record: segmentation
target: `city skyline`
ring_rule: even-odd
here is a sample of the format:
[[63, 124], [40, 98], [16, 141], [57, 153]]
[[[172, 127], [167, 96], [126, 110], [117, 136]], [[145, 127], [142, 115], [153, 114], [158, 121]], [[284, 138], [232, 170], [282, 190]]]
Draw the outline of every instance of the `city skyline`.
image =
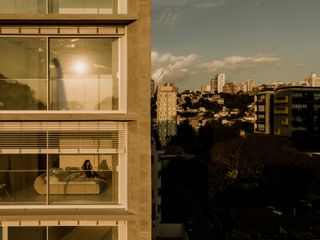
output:
[[181, 89], [189, 89], [198, 88], [202, 85], [206, 85], [217, 73], [225, 73], [228, 81], [240, 83], [252, 78], [256, 84], [269, 83], [280, 81], [285, 83], [302, 81], [313, 72], [320, 73], [320, 67], [317, 61], [317, 43], [320, 38], [320, 32], [316, 24], [320, 19], [316, 11], [320, 6], [320, 2], [313, 0], [304, 1], [300, 0], [284, 0], [280, 1], [272, 0], [204, 0], [200, 2], [195, 0], [181, 0], [177, 1], [163, 0], [153, 0], [153, 26], [152, 77], [157, 83], [172, 82]]

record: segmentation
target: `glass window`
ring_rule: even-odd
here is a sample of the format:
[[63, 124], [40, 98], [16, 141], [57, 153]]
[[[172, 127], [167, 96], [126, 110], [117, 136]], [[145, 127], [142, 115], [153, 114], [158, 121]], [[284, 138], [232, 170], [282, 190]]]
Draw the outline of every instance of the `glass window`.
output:
[[46, 11], [46, 0], [0, 0], [0, 13], [45, 13]]
[[28, 239], [37, 240], [47, 240], [46, 227], [9, 227], [8, 230], [8, 240], [18, 240], [16, 239], [23, 240], [30, 240]]
[[87, 239], [94, 240], [98, 240], [102, 239], [109, 240], [118, 240], [118, 227], [106, 226], [92, 227], [94, 226], [55, 226], [49, 227], [45, 226], [31, 227], [21, 226], [17, 227], [13, 227], [9, 226], [8, 229], [8, 240], [31, 240], [29, 239], [36, 240], [49, 240], [66, 239], [89, 240]]
[[117, 0], [0, 0], [0, 13], [46, 13], [47, 5], [49, 9], [49, 13], [64, 14], [111, 14], [117, 12]]
[[42, 110], [47, 108], [46, 103], [47, 96], [46, 57], [46, 38], [18, 38], [14, 37], [12, 38], [0, 38], [0, 50], [1, 54], [0, 63], [0, 110]]
[[97, 227], [87, 226], [66, 226], [64, 227], [61, 226], [57, 227], [48, 227], [48, 240], [65, 239], [69, 239], [86, 240], [90, 239], [91, 240], [98, 240], [102, 239], [109, 240], [117, 240], [118, 238], [118, 228], [116, 227], [101, 226]]
[[1, 168], [0, 173], [1, 182], [0, 189], [0, 204], [16, 204], [57, 205], [66, 204], [79, 205], [83, 204], [87, 205], [94, 204], [118, 204], [118, 156], [115, 154], [52, 154], [48, 155], [42, 154], [0, 154], [0, 164]]
[[[0, 62], [0, 110], [60, 110], [83, 111], [97, 111], [102, 110], [106, 111], [119, 110], [118, 45], [118, 38], [92, 38], [88, 37], [78, 38], [57, 38], [35, 37], [2, 37], [0, 40], [0, 51], [2, 55]], [[49, 55], [49, 61], [46, 60]]]
[[54, 38], [49, 40], [50, 52], [50, 110], [118, 110], [118, 104], [117, 63], [117, 40], [113, 38]]
[[0, 164], [1, 168], [0, 172], [1, 180], [0, 199], [0, 203], [18, 203], [16, 202], [27, 204], [45, 204], [45, 196], [36, 195], [33, 187], [35, 180], [38, 176], [46, 172], [46, 160], [45, 155], [23, 154], [25, 155], [11, 154], [0, 154]]
[[115, 12], [115, 6], [116, 0], [50, 0], [50, 13], [69, 14], [111, 14]]

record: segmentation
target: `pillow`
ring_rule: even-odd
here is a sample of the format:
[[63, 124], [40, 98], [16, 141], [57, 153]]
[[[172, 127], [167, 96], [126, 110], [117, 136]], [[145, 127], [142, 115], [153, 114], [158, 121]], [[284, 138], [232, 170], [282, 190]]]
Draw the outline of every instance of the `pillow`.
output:
[[[57, 176], [51, 175], [49, 177], [49, 184], [54, 184], [59, 183], [59, 180]], [[47, 183], [47, 176], [44, 177], [46, 181]]]

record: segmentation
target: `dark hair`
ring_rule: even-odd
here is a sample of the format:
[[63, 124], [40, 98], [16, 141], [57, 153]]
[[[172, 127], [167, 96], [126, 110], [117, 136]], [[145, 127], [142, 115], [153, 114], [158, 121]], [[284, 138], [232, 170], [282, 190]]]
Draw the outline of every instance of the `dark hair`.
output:
[[88, 163], [91, 164], [90, 161], [91, 160], [86, 159], [88, 160], [85, 160], [82, 166], [82, 169], [87, 170], [87, 165]]

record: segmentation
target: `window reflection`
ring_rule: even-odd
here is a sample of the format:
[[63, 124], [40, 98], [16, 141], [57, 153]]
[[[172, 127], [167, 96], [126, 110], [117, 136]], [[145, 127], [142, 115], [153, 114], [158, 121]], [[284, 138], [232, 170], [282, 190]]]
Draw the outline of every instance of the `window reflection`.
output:
[[46, 0], [0, 0], [0, 13], [45, 13], [46, 11]]
[[49, 13], [66, 14], [109, 14], [116, 13], [116, 0], [0, 0], [0, 13], [46, 13], [46, 6], [49, 5]]
[[66, 38], [60, 39], [50, 39], [50, 54], [51, 58], [50, 73], [50, 92], [51, 100], [50, 105], [52, 110], [118, 110], [118, 100], [117, 98], [118, 86], [116, 78], [117, 66], [117, 43], [116, 39], [112, 38], [96, 39], [98, 38]]
[[[28, 37], [4, 37], [0, 39], [0, 51], [2, 55], [0, 59], [0, 110], [71, 110], [76, 111], [119, 110], [118, 103], [119, 80], [117, 75], [118, 69], [118, 44], [117, 38], [52, 38]], [[49, 62], [47, 62], [47, 54], [49, 54]]]
[[50, 13], [69, 14], [110, 14], [115, 12], [115, 0], [51, 0], [50, 3]]
[[0, 110], [41, 110], [46, 109], [46, 101], [47, 97], [46, 90], [47, 86], [46, 73], [46, 38], [17, 38], [0, 38], [0, 50], [1, 54], [0, 63]]

